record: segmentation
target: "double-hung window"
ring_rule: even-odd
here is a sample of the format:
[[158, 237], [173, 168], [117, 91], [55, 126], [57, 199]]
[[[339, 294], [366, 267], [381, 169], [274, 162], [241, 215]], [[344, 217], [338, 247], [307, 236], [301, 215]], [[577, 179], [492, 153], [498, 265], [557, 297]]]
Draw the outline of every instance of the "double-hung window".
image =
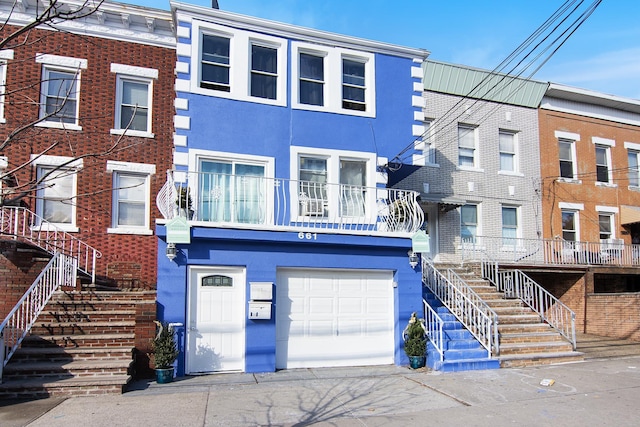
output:
[[629, 186], [634, 187], [640, 187], [640, 151], [634, 150], [629, 149], [628, 154], [628, 172]]
[[358, 222], [369, 213], [373, 213], [374, 195], [368, 189], [375, 185], [375, 155], [368, 155], [364, 153], [338, 150], [329, 150], [298, 147], [292, 147], [292, 176], [297, 177], [297, 182], [293, 181], [296, 194], [293, 200], [296, 205], [295, 210], [299, 216], [307, 220], [313, 218], [331, 221], [346, 218], [358, 218]]
[[575, 152], [575, 146], [574, 148], [575, 141], [567, 139], [562, 138], [558, 139], [559, 155], [560, 177], [573, 180], [576, 175], [576, 170], [574, 154]]
[[600, 145], [595, 145], [596, 165], [596, 181], [599, 183], [610, 183], [610, 151], [609, 147]]
[[574, 242], [578, 241], [578, 212], [571, 210], [561, 210], [562, 226], [562, 236], [564, 240], [570, 242]]
[[343, 82], [342, 96], [343, 98], [342, 104], [343, 108], [352, 110], [365, 111], [366, 109], [365, 92], [366, 88], [365, 81], [365, 64], [360, 61], [343, 58], [342, 62]]
[[613, 213], [608, 213], [600, 212], [598, 216], [599, 220], [599, 237], [601, 240], [613, 238]]
[[251, 96], [269, 99], [276, 99], [277, 93], [277, 82], [278, 78], [277, 59], [277, 49], [252, 43], [251, 50]]
[[324, 105], [324, 56], [307, 53], [300, 53], [299, 62], [300, 71], [299, 84], [299, 103], [304, 104], [322, 106]]
[[155, 165], [115, 161], [107, 161], [107, 171], [113, 174], [112, 209], [112, 217], [111, 226], [108, 230], [109, 233], [138, 234], [151, 234], [150, 223], [150, 178], [155, 172]]
[[158, 78], [158, 70], [119, 64], [111, 64], [111, 72], [117, 73], [116, 82], [116, 100], [115, 123], [112, 133], [126, 133], [133, 136], [146, 136], [153, 137], [152, 130], [152, 106], [153, 80]]
[[509, 206], [502, 206], [502, 230], [503, 246], [516, 246], [516, 240], [518, 236], [518, 211], [517, 207]]
[[218, 35], [202, 34], [201, 73], [200, 87], [225, 92], [230, 92], [230, 38]]
[[475, 243], [478, 235], [478, 206], [474, 204], [468, 204], [460, 207], [461, 230], [460, 235], [463, 243]]
[[36, 197], [36, 213], [40, 220], [38, 226], [45, 226], [48, 222], [68, 231], [77, 231], [76, 224], [76, 211], [77, 177], [78, 172], [82, 167], [82, 160], [77, 160], [67, 157], [49, 156], [45, 155], [41, 156], [32, 155], [32, 162], [36, 169], [37, 186]]
[[309, 43], [294, 41], [291, 45], [291, 55], [292, 59], [291, 68], [291, 108], [367, 117], [375, 117], [375, 55], [369, 52], [352, 50], [336, 47], [323, 46]]
[[516, 133], [501, 130], [499, 133], [499, 141], [500, 163], [500, 171], [509, 172], [517, 172], [516, 142]]
[[463, 167], [476, 168], [477, 166], [477, 155], [476, 132], [476, 128], [471, 126], [459, 124], [458, 127], [458, 152], [459, 154], [458, 165]]
[[35, 62], [43, 64], [41, 86], [41, 105], [40, 112], [41, 126], [51, 126], [69, 129], [79, 128], [79, 95], [81, 70], [87, 68], [87, 60], [44, 54], [37, 54]]

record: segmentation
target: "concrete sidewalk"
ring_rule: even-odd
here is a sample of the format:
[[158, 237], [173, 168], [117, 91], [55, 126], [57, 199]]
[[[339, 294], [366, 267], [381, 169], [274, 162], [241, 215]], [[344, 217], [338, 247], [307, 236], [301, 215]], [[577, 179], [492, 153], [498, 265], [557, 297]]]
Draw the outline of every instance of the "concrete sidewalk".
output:
[[[133, 390], [121, 395], [71, 398], [63, 401], [50, 399], [30, 403], [39, 406], [30, 416], [25, 407], [11, 405], [0, 407], [0, 426], [141, 426], [294, 426], [299, 425], [344, 426], [431, 425], [462, 426], [499, 426], [517, 423], [526, 426], [615, 426], [638, 425], [640, 418], [640, 356], [613, 359], [594, 359], [579, 363], [517, 369], [505, 369], [456, 373], [441, 373], [390, 366], [290, 370], [266, 374], [225, 374], [183, 378], [169, 384], [140, 381], [133, 384]], [[553, 380], [553, 385], [541, 385], [542, 380]], [[4, 417], [13, 413], [13, 420]]]

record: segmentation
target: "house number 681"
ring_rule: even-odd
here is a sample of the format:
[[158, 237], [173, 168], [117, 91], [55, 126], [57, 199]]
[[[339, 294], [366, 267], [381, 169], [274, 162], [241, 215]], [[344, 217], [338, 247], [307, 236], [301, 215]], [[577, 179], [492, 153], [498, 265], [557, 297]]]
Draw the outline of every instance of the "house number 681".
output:
[[298, 238], [301, 240], [317, 240], [317, 233], [309, 233], [299, 232], [298, 234]]

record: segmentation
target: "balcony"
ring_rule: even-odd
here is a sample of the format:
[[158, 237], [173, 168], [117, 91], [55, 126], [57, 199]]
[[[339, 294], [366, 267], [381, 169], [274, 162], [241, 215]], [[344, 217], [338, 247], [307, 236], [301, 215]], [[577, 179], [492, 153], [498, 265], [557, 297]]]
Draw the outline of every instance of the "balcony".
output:
[[625, 245], [622, 239], [604, 239], [597, 242], [575, 241], [568, 241], [561, 239], [529, 239], [477, 236], [474, 238], [464, 239], [461, 246], [462, 256], [464, 260], [477, 259], [487, 256], [496, 261], [507, 263], [538, 265], [564, 265], [585, 266], [602, 265], [607, 266], [640, 267], [640, 245]]
[[418, 203], [418, 193], [412, 191], [295, 180], [257, 176], [191, 172], [168, 172], [167, 181], [157, 196], [156, 203], [165, 220], [169, 220], [177, 216], [184, 216], [194, 225], [203, 226], [260, 230], [304, 231], [384, 236], [409, 237], [422, 226], [424, 214]]

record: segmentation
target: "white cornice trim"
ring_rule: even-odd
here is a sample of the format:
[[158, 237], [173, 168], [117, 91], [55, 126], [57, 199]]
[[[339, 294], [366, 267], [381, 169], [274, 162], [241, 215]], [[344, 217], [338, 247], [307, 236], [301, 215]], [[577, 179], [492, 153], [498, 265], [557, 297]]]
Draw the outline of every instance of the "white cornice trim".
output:
[[237, 14], [216, 9], [178, 2], [170, 1], [172, 13], [184, 15], [176, 19], [180, 21], [200, 20], [259, 32], [267, 32], [271, 35], [294, 39], [300, 41], [373, 52], [408, 58], [421, 61], [427, 58], [430, 52], [424, 49], [412, 48], [332, 33], [248, 16]]

